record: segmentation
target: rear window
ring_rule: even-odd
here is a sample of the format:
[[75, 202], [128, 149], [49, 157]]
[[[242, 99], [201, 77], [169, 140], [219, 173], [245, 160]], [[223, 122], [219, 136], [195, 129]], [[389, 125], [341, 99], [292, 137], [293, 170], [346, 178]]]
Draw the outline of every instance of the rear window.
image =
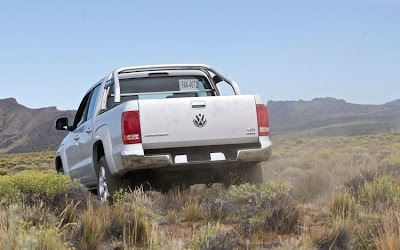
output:
[[207, 79], [202, 76], [165, 76], [161, 77], [136, 78], [126, 79], [119, 79], [120, 84], [121, 102], [125, 99], [157, 99], [168, 98], [191, 97], [201, 97], [215, 95], [215, 93]]

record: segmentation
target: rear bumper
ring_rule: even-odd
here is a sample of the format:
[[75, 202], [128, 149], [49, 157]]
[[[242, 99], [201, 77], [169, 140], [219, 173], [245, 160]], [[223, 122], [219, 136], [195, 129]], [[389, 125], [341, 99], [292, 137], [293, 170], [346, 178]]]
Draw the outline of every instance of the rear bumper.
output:
[[[187, 161], [187, 157], [183, 155], [176, 156], [174, 160], [170, 154], [154, 155], [148, 156], [144, 155], [140, 152], [134, 151], [123, 151], [121, 153], [121, 157], [123, 168], [122, 172], [126, 172], [134, 170], [145, 169], [152, 169], [161, 168], [169, 166], [175, 166], [187, 164], [192, 164], [198, 165], [212, 163], [217, 162], [221, 163], [226, 162], [232, 162], [232, 160], [227, 161], [223, 153], [216, 153], [210, 154], [210, 160], [204, 161], [199, 161], [191, 162]], [[242, 149], [237, 151], [237, 156], [235, 162], [260, 162], [269, 160], [271, 153], [272, 144], [268, 137], [260, 137], [260, 143], [261, 147], [256, 149]]]
[[271, 155], [272, 149], [272, 144], [270, 140], [269, 140], [267, 136], [264, 140], [260, 140], [261, 145], [261, 149], [250, 149], [238, 150], [238, 153], [237, 160], [245, 162], [258, 162], [265, 161], [269, 160]]

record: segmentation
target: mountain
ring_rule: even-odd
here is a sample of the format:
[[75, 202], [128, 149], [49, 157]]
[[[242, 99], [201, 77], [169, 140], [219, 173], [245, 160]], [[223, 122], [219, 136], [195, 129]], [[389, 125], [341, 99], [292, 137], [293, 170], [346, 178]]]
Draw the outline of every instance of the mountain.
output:
[[39, 151], [56, 150], [62, 140], [66, 136], [66, 132], [55, 130], [54, 125], [56, 119], [60, 117], [68, 117], [69, 119], [73, 119], [75, 111], [62, 111], [58, 110], [54, 107], [35, 109], [30, 109], [20, 104], [13, 98], [9, 98], [7, 99], [0, 99], [0, 153], [6, 153], [29, 152]]
[[[363, 105], [347, 103], [346, 101], [333, 98], [317, 98], [310, 101], [269, 101], [267, 105], [270, 119], [271, 135], [272, 140], [279, 139], [312, 136], [354, 135], [359, 134], [400, 132], [400, 106], [392, 105]], [[53, 107], [37, 109], [31, 109], [19, 104], [13, 97], [6, 99], [0, 99], [0, 153], [11, 153], [56, 150], [62, 140], [68, 132], [54, 130], [54, 121], [60, 117], [67, 117], [72, 121], [75, 111], [61, 111]]]
[[307, 136], [320, 136], [349, 135], [375, 133], [383, 133], [400, 132], [400, 106], [372, 105], [365, 105], [353, 104], [333, 98], [316, 98], [310, 101], [269, 101], [267, 105], [270, 119], [271, 138], [283, 138]]
[[394, 100], [390, 102], [385, 103], [384, 105], [393, 106], [400, 106], [400, 99], [395, 99], [397, 100]]

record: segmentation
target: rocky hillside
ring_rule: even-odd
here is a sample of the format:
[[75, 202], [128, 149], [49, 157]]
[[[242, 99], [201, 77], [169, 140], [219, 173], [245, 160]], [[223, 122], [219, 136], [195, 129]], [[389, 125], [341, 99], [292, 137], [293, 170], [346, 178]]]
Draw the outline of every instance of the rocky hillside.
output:
[[56, 150], [66, 133], [63, 131], [56, 131], [54, 128], [54, 123], [57, 118], [66, 116], [72, 119], [74, 115], [75, 111], [60, 111], [53, 107], [37, 109], [30, 109], [20, 104], [13, 98], [6, 99], [0, 99], [0, 153], [29, 152], [41, 151]]
[[397, 100], [394, 100], [390, 102], [385, 103], [384, 105], [393, 106], [400, 106], [400, 99], [395, 99]]
[[374, 105], [365, 105], [353, 104], [333, 98], [317, 98], [310, 101], [268, 101], [268, 107], [270, 118], [271, 136], [277, 138], [283, 138], [305, 136], [323, 136], [348, 135], [390, 132], [400, 132], [400, 106]]
[[[272, 139], [317, 136], [326, 136], [400, 132], [400, 106], [392, 105], [363, 105], [353, 104], [333, 98], [317, 98], [310, 101], [269, 101], [268, 106]], [[17, 103], [15, 99], [9, 98], [0, 100], [0, 153], [34, 152], [39, 151], [56, 150], [59, 144], [67, 132], [54, 130], [54, 122], [57, 118], [68, 116], [72, 121], [75, 111], [60, 111], [53, 107], [38, 109], [30, 109]]]

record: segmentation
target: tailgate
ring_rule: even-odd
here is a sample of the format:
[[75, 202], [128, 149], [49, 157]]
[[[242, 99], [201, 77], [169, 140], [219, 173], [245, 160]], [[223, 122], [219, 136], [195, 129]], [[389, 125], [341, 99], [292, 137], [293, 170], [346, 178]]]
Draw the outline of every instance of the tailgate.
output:
[[140, 117], [143, 149], [150, 149], [184, 147], [231, 144], [250, 143], [258, 142], [258, 129], [255, 99], [253, 95], [241, 95], [237, 96], [216, 96], [189, 98], [154, 99], [150, 100], [139, 100]]

